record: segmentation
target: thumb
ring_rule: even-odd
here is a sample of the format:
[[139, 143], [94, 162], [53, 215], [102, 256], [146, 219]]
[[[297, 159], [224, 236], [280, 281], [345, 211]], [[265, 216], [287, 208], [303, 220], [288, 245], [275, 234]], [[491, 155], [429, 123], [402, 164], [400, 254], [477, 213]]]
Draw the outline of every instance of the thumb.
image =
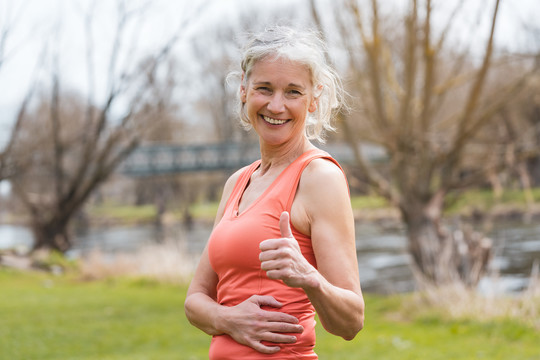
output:
[[293, 236], [290, 224], [290, 217], [288, 212], [284, 210], [281, 214], [279, 223], [281, 236], [285, 238], [293, 238]]

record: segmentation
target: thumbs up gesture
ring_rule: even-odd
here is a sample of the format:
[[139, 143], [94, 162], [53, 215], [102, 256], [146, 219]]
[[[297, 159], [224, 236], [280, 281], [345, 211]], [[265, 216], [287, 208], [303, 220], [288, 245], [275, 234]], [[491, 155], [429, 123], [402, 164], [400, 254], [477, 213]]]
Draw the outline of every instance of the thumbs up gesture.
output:
[[292, 232], [290, 224], [290, 217], [289, 212], [285, 211], [281, 213], [279, 223], [281, 236], [284, 238], [294, 238]]
[[287, 285], [291, 287], [300, 287], [305, 289], [311, 287], [316, 287], [318, 284], [318, 272], [305, 258], [302, 254], [298, 243], [292, 233], [290, 224], [289, 213], [285, 211], [281, 214], [279, 222], [280, 233], [282, 237], [277, 239], [268, 239], [261, 242], [260, 247], [261, 252], [259, 256], [261, 263], [261, 269], [266, 271], [267, 276], [271, 279], [281, 280]]

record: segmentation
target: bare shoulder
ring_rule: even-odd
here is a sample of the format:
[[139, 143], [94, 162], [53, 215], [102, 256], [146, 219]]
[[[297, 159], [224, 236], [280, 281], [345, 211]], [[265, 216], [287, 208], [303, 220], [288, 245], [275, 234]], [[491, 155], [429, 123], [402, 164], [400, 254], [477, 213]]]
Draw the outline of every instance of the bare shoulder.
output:
[[238, 180], [247, 167], [247, 166], [238, 170], [229, 177], [226, 182], [224, 188], [224, 195], [227, 190], [229, 189], [231, 193], [235, 185]]
[[337, 190], [344, 189], [348, 195], [347, 181], [344, 174], [340, 167], [330, 160], [322, 158], [318, 158], [310, 162], [305, 169], [301, 178], [302, 186], [306, 187], [309, 190]]
[[336, 217], [349, 217], [352, 212], [347, 181], [341, 168], [331, 161], [326, 159], [319, 158], [314, 160], [307, 166], [302, 175], [298, 191], [303, 204], [312, 226], [314, 221], [331, 221]]
[[318, 158], [310, 162], [303, 171], [292, 208], [292, 215], [291, 219], [294, 226], [301, 232], [306, 235], [311, 236], [315, 225], [326, 223], [328, 227], [341, 226], [343, 221], [351, 222], [352, 216], [352, 212], [347, 182], [344, 174], [340, 167], [328, 159]]
[[229, 177], [225, 183], [222, 195], [220, 206], [221, 206], [221, 204], [225, 205], [242, 173], [247, 169], [247, 166], [238, 170]]

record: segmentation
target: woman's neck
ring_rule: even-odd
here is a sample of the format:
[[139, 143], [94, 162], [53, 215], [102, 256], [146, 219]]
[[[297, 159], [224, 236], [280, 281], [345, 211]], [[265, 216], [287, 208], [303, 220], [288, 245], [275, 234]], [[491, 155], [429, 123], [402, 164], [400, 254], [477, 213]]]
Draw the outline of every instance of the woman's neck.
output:
[[303, 137], [302, 139], [293, 143], [289, 143], [281, 144], [276, 146], [260, 143], [261, 161], [260, 171], [262, 175], [272, 169], [281, 169], [286, 167], [301, 155], [308, 150], [315, 149], [315, 147], [307, 138]]

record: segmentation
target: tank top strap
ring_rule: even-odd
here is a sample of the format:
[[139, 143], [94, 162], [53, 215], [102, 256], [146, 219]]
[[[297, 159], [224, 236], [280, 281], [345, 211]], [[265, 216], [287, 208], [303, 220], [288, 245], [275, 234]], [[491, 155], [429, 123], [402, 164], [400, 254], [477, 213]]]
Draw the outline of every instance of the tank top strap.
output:
[[232, 192], [226, 204], [225, 209], [226, 214], [230, 211], [231, 215], [234, 209], [234, 205], [238, 203], [239, 198], [243, 193], [254, 171], [260, 166], [261, 160], [259, 159], [244, 168], [236, 182]]
[[290, 212], [302, 173], [309, 163], [314, 159], [321, 158], [331, 161], [339, 167], [344, 174], [344, 171], [336, 160], [328, 153], [319, 149], [314, 149], [306, 152], [297, 159], [285, 170], [286, 174], [282, 178], [281, 184], [282, 188], [281, 190], [283, 195], [286, 196], [285, 210]]

